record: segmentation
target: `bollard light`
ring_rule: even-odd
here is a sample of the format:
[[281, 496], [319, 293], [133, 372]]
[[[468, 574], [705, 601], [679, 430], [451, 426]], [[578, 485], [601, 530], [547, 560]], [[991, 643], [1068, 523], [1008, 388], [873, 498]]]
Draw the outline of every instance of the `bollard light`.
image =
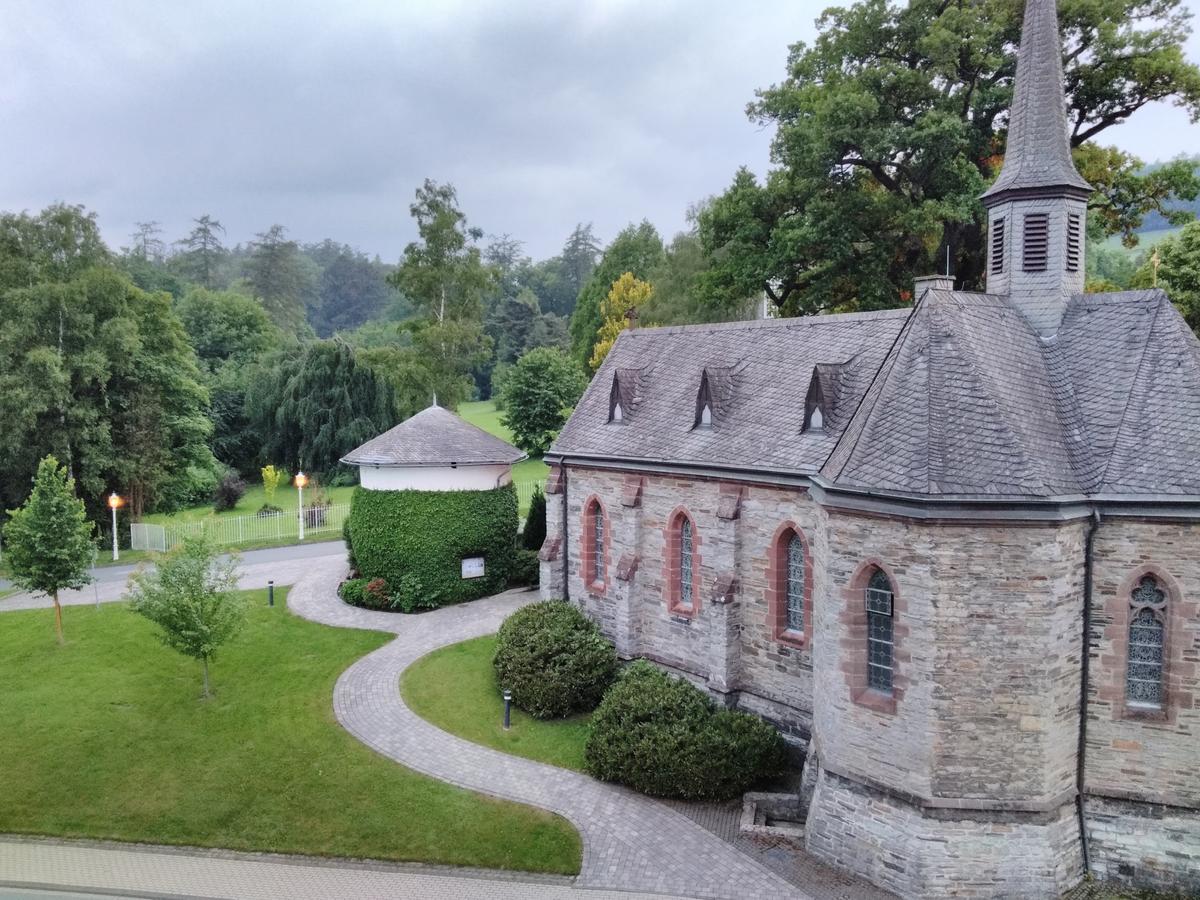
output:
[[269, 580], [267, 585], [268, 593], [268, 607], [274, 607], [274, 580]]
[[503, 728], [507, 731], [510, 727], [510, 716], [512, 695], [511, 690], [505, 689], [503, 692], [504, 705]]
[[308, 479], [301, 470], [294, 478], [294, 483], [298, 491], [298, 514], [299, 518], [298, 533], [298, 540], [303, 541], [305, 536], [304, 531], [303, 489], [308, 483]]

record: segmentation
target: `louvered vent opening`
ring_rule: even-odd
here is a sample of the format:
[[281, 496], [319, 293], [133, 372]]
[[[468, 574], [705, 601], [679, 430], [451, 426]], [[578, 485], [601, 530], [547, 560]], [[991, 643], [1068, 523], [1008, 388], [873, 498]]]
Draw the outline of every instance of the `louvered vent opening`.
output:
[[1038, 272], [1047, 270], [1048, 255], [1049, 217], [1047, 213], [1032, 213], [1025, 216], [1024, 225], [1023, 268], [1028, 272]]
[[990, 270], [992, 274], [1001, 274], [1004, 269], [1005, 218], [997, 218], [992, 224], [990, 255]]
[[1074, 272], [1078, 271], [1080, 267], [1082, 240], [1082, 218], [1080, 214], [1070, 212], [1068, 220], [1066, 266], [1067, 271]]

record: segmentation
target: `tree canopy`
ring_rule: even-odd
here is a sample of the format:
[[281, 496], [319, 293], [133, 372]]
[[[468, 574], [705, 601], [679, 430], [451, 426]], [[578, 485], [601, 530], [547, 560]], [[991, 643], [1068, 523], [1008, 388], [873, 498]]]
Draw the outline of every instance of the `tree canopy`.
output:
[[93, 525], [88, 519], [83, 502], [76, 497], [74, 480], [52, 455], [40, 460], [33, 481], [33, 489], [21, 508], [11, 511], [11, 517], [4, 530], [7, 561], [14, 581], [21, 588], [46, 594], [52, 599], [55, 611], [56, 634], [59, 642], [64, 642], [59, 591], [82, 587], [91, 581], [89, 567], [94, 558]]
[[[945, 270], [947, 256], [960, 287], [980, 288], [984, 256], [981, 193], [1000, 169], [1012, 89], [1021, 4], [1008, 0], [955, 3], [921, 0], [902, 5], [880, 0], [864, 0], [851, 6], [827, 10], [818, 21], [820, 35], [811, 46], [800, 42], [791, 48], [786, 80], [761, 92], [747, 110], [755, 123], [776, 128], [771, 155], [776, 166], [762, 183], [746, 169], [737, 172], [730, 188], [699, 214], [699, 232], [712, 265], [697, 287], [707, 306], [722, 307], [763, 291], [788, 315], [834, 309], [891, 307], [903, 303], [914, 276]], [[1200, 69], [1183, 57], [1183, 43], [1190, 33], [1189, 15], [1177, 0], [1062, 0], [1060, 13], [1071, 137], [1085, 175], [1095, 184], [1093, 229], [1129, 234], [1149, 210], [1162, 208], [1170, 195], [1193, 197], [1199, 187], [1189, 163], [1169, 164], [1150, 176], [1127, 156], [1096, 151], [1089, 143], [1151, 101], [1170, 101], [1200, 115]]]
[[544, 347], [529, 351], [518, 360], [504, 381], [502, 422], [512, 431], [515, 444], [528, 453], [538, 455], [545, 453], [565, 422], [568, 412], [578, 401], [588, 381], [579, 367], [563, 350]]

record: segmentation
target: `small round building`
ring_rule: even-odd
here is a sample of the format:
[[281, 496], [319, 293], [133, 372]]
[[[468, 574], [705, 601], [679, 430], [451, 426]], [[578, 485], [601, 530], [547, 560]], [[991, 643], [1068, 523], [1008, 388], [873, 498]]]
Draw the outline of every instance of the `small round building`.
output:
[[407, 597], [406, 607], [433, 607], [476, 598], [505, 588], [512, 569], [518, 524], [517, 499], [511, 472], [513, 464], [526, 458], [522, 451], [435, 404], [348, 453], [341, 461], [359, 468], [360, 484], [353, 497], [347, 532], [352, 556], [362, 578], [383, 578], [392, 597]]

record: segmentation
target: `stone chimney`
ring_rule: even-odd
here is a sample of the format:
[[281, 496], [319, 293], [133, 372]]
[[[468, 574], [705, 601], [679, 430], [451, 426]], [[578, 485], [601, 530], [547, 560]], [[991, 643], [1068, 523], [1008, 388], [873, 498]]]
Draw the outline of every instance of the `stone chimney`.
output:
[[954, 277], [947, 275], [931, 275], [914, 278], [914, 294], [913, 299], [914, 305], [920, 301], [929, 290], [953, 291], [954, 287]]

